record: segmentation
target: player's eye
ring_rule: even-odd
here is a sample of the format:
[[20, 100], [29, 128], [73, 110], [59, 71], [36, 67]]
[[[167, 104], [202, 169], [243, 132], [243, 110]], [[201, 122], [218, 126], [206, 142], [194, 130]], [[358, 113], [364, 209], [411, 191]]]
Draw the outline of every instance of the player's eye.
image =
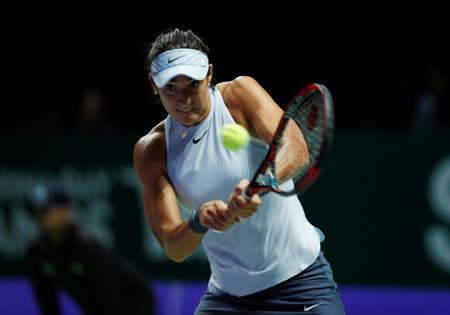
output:
[[199, 87], [200, 83], [200, 81], [196, 80], [192, 80], [190, 83], [190, 87], [192, 88], [196, 88]]
[[168, 95], [173, 96], [177, 93], [178, 89], [177, 86], [171, 83], [168, 83], [164, 88], [165, 93]]
[[175, 89], [176, 89], [174, 85], [170, 83], [167, 83], [164, 88], [166, 89], [164, 90], [171, 92], [175, 91]]

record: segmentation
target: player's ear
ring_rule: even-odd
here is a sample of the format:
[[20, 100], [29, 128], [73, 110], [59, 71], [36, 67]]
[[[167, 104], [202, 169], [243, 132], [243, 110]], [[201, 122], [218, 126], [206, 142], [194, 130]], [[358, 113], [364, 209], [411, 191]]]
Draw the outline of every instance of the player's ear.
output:
[[152, 89], [152, 90], [154, 94], [158, 94], [156, 84], [155, 84], [153, 79], [150, 72], [149, 74], [148, 72], [148, 78], [150, 82]]
[[211, 64], [209, 64], [208, 73], [207, 71], [207, 76], [208, 86], [211, 83], [213, 75], [213, 65]]

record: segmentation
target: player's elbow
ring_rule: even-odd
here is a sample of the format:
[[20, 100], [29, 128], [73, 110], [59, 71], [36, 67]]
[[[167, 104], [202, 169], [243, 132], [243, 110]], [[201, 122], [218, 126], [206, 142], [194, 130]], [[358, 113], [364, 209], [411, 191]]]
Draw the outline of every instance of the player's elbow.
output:
[[197, 242], [193, 244], [189, 237], [186, 237], [186, 233], [184, 233], [182, 227], [185, 225], [177, 225], [175, 226], [167, 227], [162, 229], [161, 236], [161, 244], [165, 254], [171, 260], [178, 263], [182, 262], [192, 254], [197, 247]]
[[172, 261], [177, 263], [181, 263], [186, 259], [183, 257], [169, 257], [171, 261], [172, 259]]
[[183, 262], [188, 256], [189, 255], [184, 255], [181, 253], [174, 252], [168, 251], [166, 251], [166, 256], [171, 260], [174, 262], [179, 263]]
[[163, 248], [166, 255], [169, 259], [177, 263], [180, 263], [184, 261], [191, 253], [186, 250], [186, 248], [170, 242], [165, 242]]

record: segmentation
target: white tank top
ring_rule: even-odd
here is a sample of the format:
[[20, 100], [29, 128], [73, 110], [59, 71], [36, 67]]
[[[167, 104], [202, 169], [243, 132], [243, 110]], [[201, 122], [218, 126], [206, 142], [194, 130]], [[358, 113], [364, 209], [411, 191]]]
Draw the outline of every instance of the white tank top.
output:
[[[247, 219], [243, 219], [224, 232], [217, 232], [210, 230], [204, 235], [203, 246], [211, 267], [211, 275], [208, 287], [211, 292], [224, 292], [237, 296], [247, 295], [268, 288], [297, 274], [314, 262], [320, 251], [319, 234], [306, 218], [300, 202], [296, 196], [283, 197], [270, 193], [262, 196], [262, 203], [255, 214]], [[203, 203], [213, 200], [222, 200], [227, 203], [229, 195], [235, 186], [243, 178], [251, 179], [259, 164], [263, 160], [268, 146], [253, 138], [248, 148], [229, 152], [221, 143], [219, 136], [221, 126], [234, 121], [224, 102], [218, 89], [210, 89], [211, 111], [205, 120], [195, 127], [186, 127], [180, 124], [169, 116], [165, 123], [168, 174], [178, 196], [180, 207], [189, 212], [200, 207]], [[293, 186], [293, 182], [287, 182], [283, 185]]]

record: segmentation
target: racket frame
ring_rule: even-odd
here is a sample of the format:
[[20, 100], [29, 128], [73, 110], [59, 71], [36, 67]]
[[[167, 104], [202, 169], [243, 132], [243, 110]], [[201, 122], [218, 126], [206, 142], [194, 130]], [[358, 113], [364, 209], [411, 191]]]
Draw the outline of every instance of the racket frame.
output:
[[[330, 93], [326, 87], [320, 84], [314, 83], [310, 83], [296, 94], [291, 100], [279, 122], [272, 141], [264, 159], [255, 174], [245, 192], [245, 196], [248, 198], [255, 194], [263, 195], [269, 192], [273, 192], [283, 196], [289, 196], [302, 193], [316, 180], [320, 173], [326, 151], [329, 147], [333, 131], [333, 118], [334, 118], [332, 97]], [[278, 148], [282, 145], [282, 136], [290, 119], [293, 119], [303, 133], [303, 128], [293, 117], [308, 97], [313, 97], [313, 92], [319, 90], [321, 95], [324, 99], [326, 109], [322, 115], [323, 119], [327, 120], [331, 119], [331, 121], [323, 121], [322, 125], [329, 127], [324, 130], [326, 134], [318, 158], [313, 165], [310, 165], [308, 170], [301, 178], [296, 180], [296, 184], [293, 190], [288, 191], [280, 190], [278, 181], [275, 177], [275, 159]]]

